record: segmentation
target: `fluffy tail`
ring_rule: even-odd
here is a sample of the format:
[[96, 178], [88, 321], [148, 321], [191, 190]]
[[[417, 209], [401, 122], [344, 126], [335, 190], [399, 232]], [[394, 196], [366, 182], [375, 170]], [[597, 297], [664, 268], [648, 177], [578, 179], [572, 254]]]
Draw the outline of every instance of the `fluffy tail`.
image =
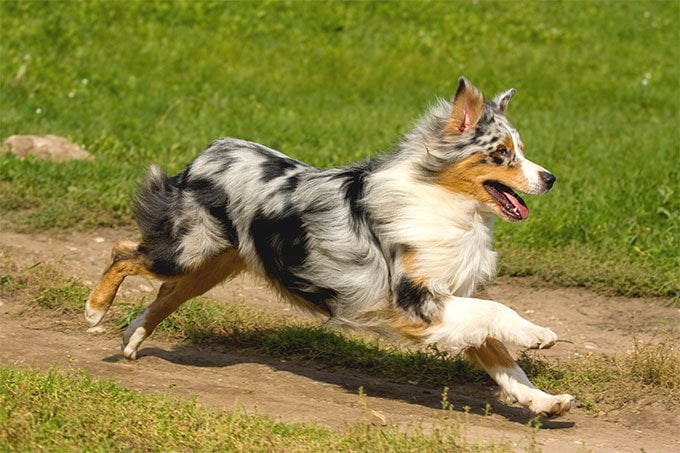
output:
[[170, 276], [180, 274], [182, 270], [176, 261], [179, 251], [179, 231], [175, 226], [180, 212], [179, 205], [179, 196], [180, 190], [178, 182], [184, 174], [179, 175], [175, 178], [171, 178], [157, 166], [152, 166], [146, 181], [138, 193], [135, 201], [134, 212], [142, 238], [140, 252], [146, 255], [151, 264], [150, 270], [158, 275]]

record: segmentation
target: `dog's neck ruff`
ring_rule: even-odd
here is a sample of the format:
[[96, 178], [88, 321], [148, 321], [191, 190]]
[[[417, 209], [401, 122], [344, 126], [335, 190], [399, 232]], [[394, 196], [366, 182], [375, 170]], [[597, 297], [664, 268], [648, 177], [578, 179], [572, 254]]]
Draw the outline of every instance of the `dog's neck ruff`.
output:
[[437, 185], [420, 180], [412, 163], [406, 160], [397, 164], [373, 174], [370, 179], [370, 195], [366, 198], [377, 221], [377, 229], [382, 239], [393, 247], [402, 247], [417, 251], [416, 271], [434, 294], [470, 297], [479, 286], [489, 281], [496, 272], [496, 253], [491, 249], [495, 216], [478, 202], [450, 192]]

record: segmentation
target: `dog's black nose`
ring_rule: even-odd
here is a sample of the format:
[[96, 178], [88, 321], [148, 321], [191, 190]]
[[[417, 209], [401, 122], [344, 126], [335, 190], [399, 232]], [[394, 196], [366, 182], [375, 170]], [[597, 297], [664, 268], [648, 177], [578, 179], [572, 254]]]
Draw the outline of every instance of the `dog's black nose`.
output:
[[552, 173], [545, 171], [540, 172], [540, 174], [542, 180], [545, 184], [548, 190], [551, 188], [556, 180], [556, 178]]

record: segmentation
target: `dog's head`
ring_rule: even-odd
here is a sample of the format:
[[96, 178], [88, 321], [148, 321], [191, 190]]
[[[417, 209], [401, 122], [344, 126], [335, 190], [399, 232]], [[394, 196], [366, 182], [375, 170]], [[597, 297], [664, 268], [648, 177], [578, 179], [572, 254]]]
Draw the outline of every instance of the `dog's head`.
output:
[[430, 175], [435, 177], [435, 182], [452, 192], [473, 198], [507, 221], [520, 221], [528, 218], [528, 208], [517, 192], [532, 194], [542, 194], [549, 191], [556, 179], [549, 171], [527, 159], [524, 154], [524, 146], [518, 133], [505, 117], [509, 101], [515, 93], [514, 89], [503, 92], [490, 101], [485, 102], [481, 92], [462, 76], [452, 102], [445, 108], [446, 115], [438, 115], [435, 151], [430, 154]]

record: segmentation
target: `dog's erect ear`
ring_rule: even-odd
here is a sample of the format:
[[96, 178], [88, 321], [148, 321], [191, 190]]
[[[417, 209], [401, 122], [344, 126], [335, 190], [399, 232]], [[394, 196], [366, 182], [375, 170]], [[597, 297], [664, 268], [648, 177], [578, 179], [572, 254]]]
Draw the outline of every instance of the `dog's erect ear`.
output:
[[452, 112], [444, 127], [444, 131], [450, 134], [457, 135], [461, 134], [475, 127], [482, 115], [484, 104], [484, 98], [480, 91], [475, 87], [465, 78], [461, 77], [459, 80], [459, 85], [453, 100]]
[[492, 101], [502, 113], [506, 112], [509, 102], [517, 91], [513, 88], [510, 89], [497, 95]]

